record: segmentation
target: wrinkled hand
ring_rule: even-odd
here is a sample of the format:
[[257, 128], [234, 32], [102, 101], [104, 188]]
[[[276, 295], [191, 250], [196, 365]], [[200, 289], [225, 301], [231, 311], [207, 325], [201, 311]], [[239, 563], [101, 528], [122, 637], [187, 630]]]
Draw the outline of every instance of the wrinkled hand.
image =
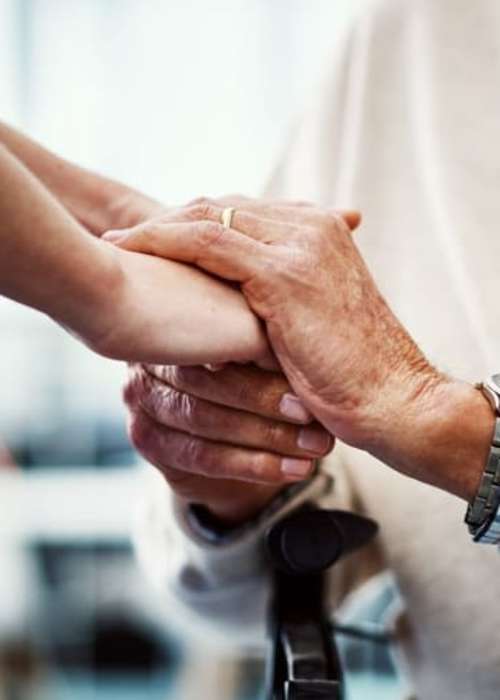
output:
[[[179, 226], [173, 228], [169, 218], [144, 224], [125, 233], [116, 243], [130, 250], [140, 250], [189, 262], [227, 279], [240, 283], [250, 307], [265, 321], [270, 343], [295, 393], [326, 428], [342, 440], [364, 450], [403, 473], [469, 500], [476, 492], [487, 458], [495, 420], [488, 402], [472, 384], [444, 375], [433, 368], [386, 304], [357, 249], [351, 232], [360, 221], [355, 213], [340, 215], [310, 205], [260, 202], [233, 198], [220, 201], [203, 200], [172, 216], [184, 222], [182, 236]], [[219, 224], [224, 206], [236, 206], [230, 231]]]
[[245, 519], [257, 512], [286, 484], [308, 478], [313, 471], [313, 460], [326, 454], [333, 446], [333, 440], [325, 430], [315, 423], [292, 392], [283, 375], [261, 370], [255, 367], [230, 364], [215, 373], [201, 367], [153, 366], [133, 365], [124, 395], [129, 412], [129, 432], [134, 445], [143, 456], [160, 470], [178, 497], [185, 501], [203, 504], [221, 519], [234, 522]]
[[226, 202], [205, 200], [122, 233], [112, 241], [122, 248], [150, 253], [191, 263], [229, 280], [239, 282], [250, 307], [264, 320], [272, 347], [292, 387], [315, 416], [334, 434], [350, 444], [369, 449], [414, 395], [418, 394], [434, 379], [435, 373], [381, 296], [353, 240], [352, 231], [360, 221], [356, 212], [342, 215], [310, 205], [263, 202], [237, 199], [231, 229], [224, 229], [219, 222]]

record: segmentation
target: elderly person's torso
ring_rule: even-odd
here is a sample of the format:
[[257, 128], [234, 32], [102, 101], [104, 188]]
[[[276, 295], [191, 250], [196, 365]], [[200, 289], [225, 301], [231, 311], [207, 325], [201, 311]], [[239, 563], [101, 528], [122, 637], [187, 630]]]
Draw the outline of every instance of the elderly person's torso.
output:
[[[359, 247], [390, 305], [428, 357], [446, 371], [473, 382], [500, 368], [500, 320], [497, 308], [499, 282], [496, 266], [500, 256], [500, 238], [494, 229], [500, 213], [500, 150], [497, 145], [497, 126], [500, 121], [500, 101], [495, 92], [500, 54], [500, 5], [494, 0], [471, 3], [467, 0], [395, 0], [379, 3], [360, 19], [346, 45], [333, 80], [300, 129], [289, 157], [274, 182], [274, 191], [281, 196], [317, 201], [328, 206], [356, 206], [363, 212], [364, 226], [356, 235]], [[497, 700], [500, 693], [500, 612], [496, 603], [500, 561], [497, 549], [472, 544], [463, 523], [465, 503], [450, 495], [398, 475], [364, 453], [340, 446], [326, 464], [339, 475], [338, 486], [325, 500], [332, 505], [354, 502], [381, 525], [380, 545], [386, 562], [395, 572], [408, 607], [410, 631], [403, 642], [418, 697], [428, 700]], [[138, 547], [153, 576], [163, 584], [169, 580], [176, 595], [208, 616], [229, 617], [230, 607], [236, 621], [264, 615], [264, 607], [251, 583], [224, 587], [224, 579], [238, 568], [240, 581], [252, 570], [249, 551], [242, 544], [210, 556], [179, 535], [162, 498], [157, 493], [163, 513], [153, 531], [145, 532]], [[203, 603], [195, 568], [209, 570], [213, 586]]]
[[[499, 274], [500, 238], [495, 228], [500, 216], [500, 152], [497, 135], [500, 118], [500, 99], [496, 91], [500, 66], [500, 5], [494, 0], [472, 3], [462, 0], [379, 3], [371, 14], [361, 19], [348, 45], [348, 60], [314, 117], [301, 132], [288, 167], [281, 173], [279, 187], [287, 196], [316, 199], [330, 205], [360, 207], [365, 223], [356, 240], [390, 305], [430, 359], [457, 376], [475, 381], [500, 368]], [[381, 540], [389, 564], [394, 568], [407, 603], [413, 636], [406, 645], [418, 694], [423, 698], [498, 699], [500, 692], [500, 612], [497, 605], [500, 558], [496, 549], [472, 544], [463, 524], [464, 503], [449, 495], [397, 475], [362, 452], [343, 451], [355, 492], [360, 496], [365, 510], [381, 524]]]

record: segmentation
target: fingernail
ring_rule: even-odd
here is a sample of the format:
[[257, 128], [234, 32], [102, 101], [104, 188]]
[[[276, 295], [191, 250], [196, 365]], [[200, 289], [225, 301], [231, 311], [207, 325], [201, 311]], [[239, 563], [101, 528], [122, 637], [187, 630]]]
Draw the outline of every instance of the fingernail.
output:
[[126, 236], [126, 230], [110, 230], [105, 233], [101, 238], [109, 242], [115, 243]]
[[325, 430], [318, 426], [308, 426], [300, 430], [297, 444], [302, 449], [320, 454], [326, 453], [331, 445], [331, 437]]
[[308, 422], [312, 419], [312, 415], [310, 413], [303, 405], [298, 397], [290, 393], [285, 393], [280, 402], [280, 412], [286, 417], [299, 422]]
[[312, 469], [312, 462], [309, 460], [305, 460], [290, 458], [284, 458], [281, 463], [281, 470], [286, 476], [299, 479], [307, 477], [310, 473]]

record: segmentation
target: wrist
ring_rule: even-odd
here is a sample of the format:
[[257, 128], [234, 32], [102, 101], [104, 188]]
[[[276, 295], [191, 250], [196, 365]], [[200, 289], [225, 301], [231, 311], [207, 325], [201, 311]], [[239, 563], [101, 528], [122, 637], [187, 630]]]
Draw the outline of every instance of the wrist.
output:
[[157, 215], [163, 208], [160, 204], [123, 184], [65, 162], [61, 161], [59, 176], [48, 183], [54, 193], [71, 213], [85, 228], [98, 237], [110, 229], [117, 229], [132, 226]]
[[78, 178], [66, 190], [59, 193], [60, 197], [64, 204], [71, 212], [90, 232], [99, 237], [107, 230], [123, 228], [134, 225], [154, 215], [156, 203], [122, 184], [81, 169]]
[[72, 187], [66, 191], [60, 193], [62, 202], [81, 224], [95, 235], [99, 236], [109, 228], [113, 226], [112, 212], [114, 203], [122, 188], [115, 183], [107, 180], [87, 171], [81, 171], [78, 187]]
[[0, 146], [6, 149], [30, 171], [64, 206], [85, 228], [95, 234], [100, 235], [109, 229], [132, 226], [155, 215], [161, 209], [158, 203], [122, 184], [94, 173], [52, 153], [23, 134], [0, 122]]
[[88, 246], [84, 260], [71, 281], [72, 289], [67, 288], [64, 294], [58, 295], [58, 307], [50, 315], [69, 330], [89, 347], [100, 354], [106, 354], [100, 350], [106, 346], [106, 340], [113, 331], [124, 284], [124, 276], [120, 261], [112, 247], [87, 236]]
[[408, 399], [404, 407], [399, 406], [398, 414], [393, 416], [390, 427], [385, 431], [384, 437], [370, 452], [389, 465], [412, 477], [447, 491], [467, 501], [471, 500], [476, 492], [488, 457], [495, 420], [491, 407], [483, 395], [472, 384], [452, 379], [436, 372], [432, 376], [427, 377], [413, 397]]
[[[252, 519], [256, 518], [269, 504], [284, 487], [282, 486], [270, 486], [255, 484], [244, 484], [244, 488], [240, 489], [239, 484], [235, 488], [235, 494], [233, 499], [226, 498], [221, 500], [214, 498], [207, 500], [202, 504], [210, 513], [213, 517], [223, 525], [230, 527], [237, 527]], [[241, 495], [237, 494], [241, 489]], [[186, 506], [191, 505], [187, 501]]]
[[104, 233], [106, 230], [113, 229], [129, 228], [160, 215], [165, 212], [165, 205], [162, 204], [151, 198], [123, 185], [115, 183], [108, 183], [109, 187], [107, 194], [107, 200], [105, 210], [105, 226], [101, 228], [100, 233]]

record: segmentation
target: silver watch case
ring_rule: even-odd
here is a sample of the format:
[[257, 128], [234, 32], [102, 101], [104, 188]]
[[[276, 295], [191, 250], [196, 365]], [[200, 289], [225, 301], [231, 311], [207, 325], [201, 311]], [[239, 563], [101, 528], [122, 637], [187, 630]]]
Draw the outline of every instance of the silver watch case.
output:
[[490, 403], [497, 416], [500, 416], [500, 374], [496, 374], [486, 381], [477, 386], [483, 391], [483, 393]]

